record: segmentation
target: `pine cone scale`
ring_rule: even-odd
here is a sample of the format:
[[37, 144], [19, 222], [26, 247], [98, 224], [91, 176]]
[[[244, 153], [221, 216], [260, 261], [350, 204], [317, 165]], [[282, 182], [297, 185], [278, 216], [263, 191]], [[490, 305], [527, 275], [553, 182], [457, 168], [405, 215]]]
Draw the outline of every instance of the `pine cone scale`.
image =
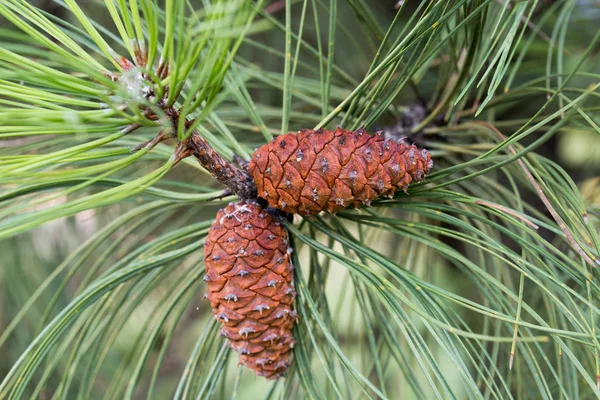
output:
[[275, 145], [280, 149], [277, 153], [279, 160], [282, 164], [288, 161], [288, 160], [297, 148], [298, 144], [297, 138], [294, 136], [279, 136], [275, 141]]
[[302, 141], [299, 145], [294, 158], [293, 156], [289, 161], [290, 164], [295, 166], [300, 173], [303, 179], [306, 179], [307, 175], [311, 170], [316, 161], [317, 156], [314, 149], [313, 145], [307, 141]]

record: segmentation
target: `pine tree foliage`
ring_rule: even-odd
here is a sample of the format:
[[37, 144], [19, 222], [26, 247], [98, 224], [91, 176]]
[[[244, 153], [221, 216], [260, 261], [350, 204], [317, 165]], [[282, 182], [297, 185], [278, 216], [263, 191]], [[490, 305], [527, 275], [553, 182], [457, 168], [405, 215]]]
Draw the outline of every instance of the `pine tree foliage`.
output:
[[[549, 143], [572, 132], [582, 132], [594, 140], [600, 135], [598, 45], [598, 8], [590, 1], [447, 0], [380, 2], [361, 0], [163, 0], [54, 1], [56, 13], [50, 13], [24, 0], [0, 1], [0, 254], [0, 398], [106, 399], [123, 398], [482, 398], [595, 398], [600, 396], [600, 199], [594, 177], [582, 187], [554, 158], [545, 156]], [[203, 139], [226, 160], [249, 159], [255, 149], [283, 133], [302, 129], [334, 128], [338, 124], [349, 130], [382, 130], [428, 149], [436, 165], [426, 180], [363, 208], [296, 218], [286, 224], [294, 247], [297, 322], [294, 328], [293, 364], [283, 379], [269, 382], [238, 366], [238, 359], [221, 336], [205, 295], [203, 244], [217, 211], [236, 196], [223, 197], [223, 189], [182, 146], [193, 134]]]

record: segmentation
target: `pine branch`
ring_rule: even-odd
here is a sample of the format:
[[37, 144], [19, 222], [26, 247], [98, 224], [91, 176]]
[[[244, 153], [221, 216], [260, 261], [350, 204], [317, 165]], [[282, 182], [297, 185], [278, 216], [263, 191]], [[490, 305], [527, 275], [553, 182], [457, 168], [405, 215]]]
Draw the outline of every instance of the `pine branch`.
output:
[[255, 185], [253, 180], [248, 173], [244, 170], [237, 168], [215, 151], [206, 140], [202, 138], [198, 132], [194, 131], [188, 139], [186, 143], [192, 154], [197, 158], [199, 163], [219, 182], [228, 187], [230, 191], [238, 196], [242, 199], [255, 199], [257, 194]]

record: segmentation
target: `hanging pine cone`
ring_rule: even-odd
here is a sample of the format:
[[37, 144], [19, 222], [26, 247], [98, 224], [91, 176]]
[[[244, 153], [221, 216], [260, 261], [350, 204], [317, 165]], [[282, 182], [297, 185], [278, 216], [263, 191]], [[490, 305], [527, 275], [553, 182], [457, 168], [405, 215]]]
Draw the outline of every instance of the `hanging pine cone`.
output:
[[369, 205], [371, 201], [381, 196], [392, 196], [397, 188], [405, 190], [410, 183], [423, 180], [433, 165], [430, 154], [425, 150], [419, 150], [416, 146], [385, 138], [381, 134], [369, 135], [363, 130], [349, 131], [339, 128], [334, 131], [321, 129], [315, 130], [302, 130], [298, 134], [290, 133], [281, 136], [256, 150], [249, 164], [249, 171], [253, 177], [258, 190], [258, 195], [266, 200], [271, 206], [289, 213], [313, 214], [323, 211], [333, 213], [351, 206]]
[[291, 332], [296, 315], [291, 306], [295, 296], [293, 285], [293, 268], [290, 258], [291, 250], [288, 246], [288, 235], [278, 216], [274, 216], [255, 202], [243, 201], [231, 204], [219, 211], [210, 229], [205, 245], [206, 280], [208, 285], [207, 298], [211, 301], [214, 316], [224, 325], [221, 332], [230, 342], [232, 348], [240, 354], [240, 363], [255, 371], [259, 375], [272, 379], [278, 379], [290, 365], [291, 350], [295, 342]]

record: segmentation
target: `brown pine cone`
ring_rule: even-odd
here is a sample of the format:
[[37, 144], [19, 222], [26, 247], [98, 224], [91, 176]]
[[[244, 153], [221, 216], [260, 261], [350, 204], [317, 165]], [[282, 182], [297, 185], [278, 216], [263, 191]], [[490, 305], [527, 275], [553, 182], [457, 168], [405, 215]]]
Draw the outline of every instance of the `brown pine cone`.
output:
[[313, 214], [323, 211], [334, 213], [344, 208], [370, 204], [372, 200], [382, 196], [392, 196], [397, 188], [405, 190], [410, 183], [423, 180], [433, 165], [430, 154], [425, 150], [420, 150], [415, 146], [378, 135], [369, 135], [363, 130], [349, 131], [338, 128], [334, 131], [321, 129], [315, 130], [302, 130], [298, 134], [290, 133], [278, 137], [273, 141], [256, 150], [249, 164], [249, 172], [253, 177], [260, 197], [264, 198], [271, 206], [289, 213]]
[[293, 285], [293, 268], [290, 257], [291, 249], [288, 245], [288, 234], [278, 216], [273, 215], [254, 202], [242, 201], [237, 203], [232, 203], [219, 211], [210, 229], [205, 245], [206, 280], [208, 285], [207, 298], [211, 301], [214, 316], [224, 325], [220, 333], [230, 341], [232, 348], [240, 354], [240, 363], [255, 371], [259, 375], [272, 379], [282, 376], [291, 363], [291, 350], [295, 343], [291, 331], [297, 314], [291, 307], [296, 294]]

